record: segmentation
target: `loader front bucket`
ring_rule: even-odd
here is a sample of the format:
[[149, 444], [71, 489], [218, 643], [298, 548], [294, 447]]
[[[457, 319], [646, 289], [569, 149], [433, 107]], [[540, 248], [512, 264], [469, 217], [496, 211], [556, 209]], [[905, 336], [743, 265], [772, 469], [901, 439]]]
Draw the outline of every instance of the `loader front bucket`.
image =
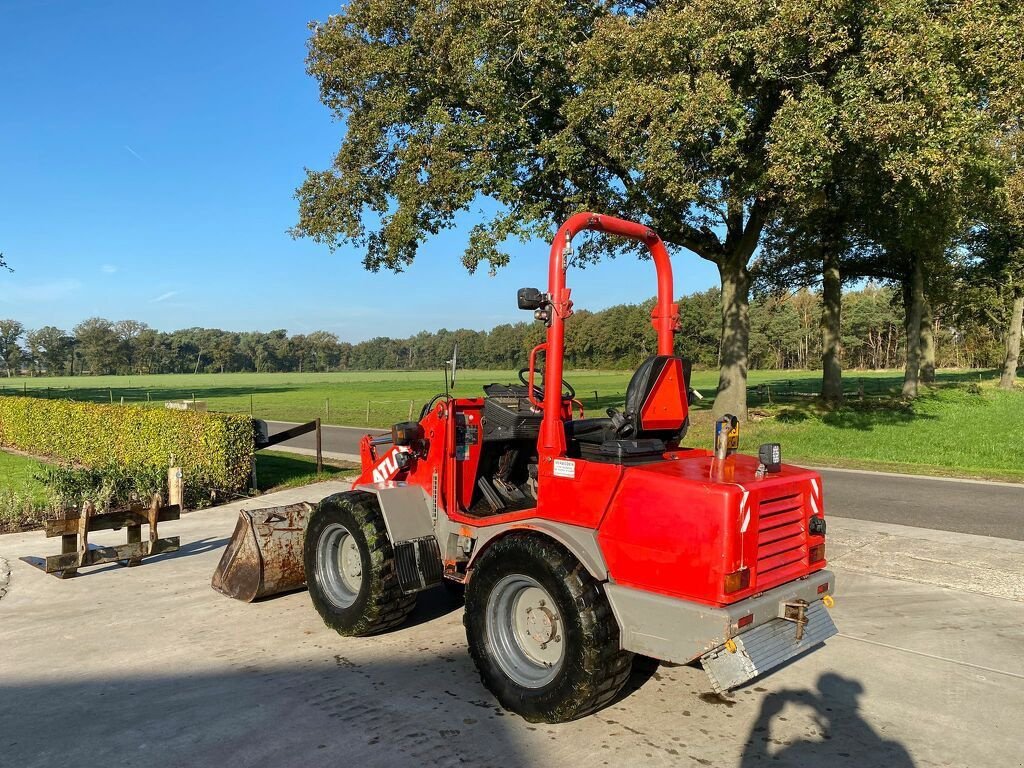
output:
[[253, 510], [241, 510], [233, 535], [212, 578], [211, 584], [214, 589], [230, 597], [247, 602], [283, 592], [298, 589], [305, 585], [303, 554], [304, 533], [309, 514], [313, 508], [309, 503]]

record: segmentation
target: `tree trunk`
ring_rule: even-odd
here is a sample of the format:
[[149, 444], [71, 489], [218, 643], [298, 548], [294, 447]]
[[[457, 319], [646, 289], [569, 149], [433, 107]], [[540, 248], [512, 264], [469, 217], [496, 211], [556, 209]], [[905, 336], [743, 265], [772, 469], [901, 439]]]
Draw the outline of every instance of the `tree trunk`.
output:
[[746, 267], [746, 259], [740, 256], [730, 255], [719, 262], [722, 296], [721, 361], [719, 385], [714, 403], [713, 412], [716, 418], [728, 413], [744, 421], [747, 416], [747, 376], [749, 341], [749, 299], [750, 277]]
[[1003, 389], [1014, 389], [1017, 369], [1020, 356], [1022, 332], [1022, 317], [1024, 317], [1024, 291], [1015, 295], [1007, 334], [1006, 355], [999, 385]]
[[915, 254], [909, 284], [904, 289], [906, 318], [907, 355], [902, 395], [906, 398], [917, 398], [920, 374], [921, 356], [921, 326], [924, 301], [924, 282], [922, 258], [920, 254]]
[[841, 345], [841, 308], [842, 302], [841, 279], [838, 254], [832, 244], [826, 244], [823, 253], [823, 282], [821, 326], [823, 375], [822, 380], [822, 395], [826, 402], [833, 404], [840, 404], [843, 398], [842, 377], [842, 369], [840, 357]]
[[933, 316], [930, 302], [925, 294], [922, 309], [922, 314], [920, 330], [921, 348], [920, 374], [922, 383], [931, 383], [935, 382], [936, 364], [936, 349], [935, 345]]

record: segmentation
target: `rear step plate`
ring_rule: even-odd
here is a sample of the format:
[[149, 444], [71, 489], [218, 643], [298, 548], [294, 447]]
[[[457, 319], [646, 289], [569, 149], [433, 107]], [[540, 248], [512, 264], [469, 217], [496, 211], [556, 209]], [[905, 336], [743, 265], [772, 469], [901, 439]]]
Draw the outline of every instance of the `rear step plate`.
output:
[[828, 612], [820, 600], [808, 606], [806, 612], [807, 621], [800, 641], [796, 637], [798, 628], [796, 623], [778, 618], [732, 638], [736, 649], [732, 653], [724, 644], [701, 657], [700, 661], [716, 692], [723, 693], [775, 668], [792, 658], [818, 645], [837, 633], [837, 629]]

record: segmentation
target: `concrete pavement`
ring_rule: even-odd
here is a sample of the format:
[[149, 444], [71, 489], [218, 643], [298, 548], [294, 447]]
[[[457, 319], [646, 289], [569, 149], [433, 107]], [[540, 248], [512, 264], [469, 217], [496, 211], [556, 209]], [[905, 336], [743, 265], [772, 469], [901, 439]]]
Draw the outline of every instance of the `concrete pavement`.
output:
[[[708, 694], [709, 686], [700, 668], [639, 666], [619, 702], [593, 716], [560, 726], [532, 725], [499, 709], [480, 683], [465, 648], [460, 607], [440, 589], [424, 594], [408, 626], [376, 638], [342, 638], [324, 627], [303, 591], [247, 606], [212, 591], [208, 582], [243, 502], [183, 516], [160, 531], [182, 537], [183, 551], [155, 558], [137, 569], [103, 566], [63, 583], [16, 559], [49, 551], [55, 542], [35, 533], [0, 536], [0, 560], [11, 564], [10, 584], [0, 606], [0, 763], [14, 767], [48, 766], [87, 755], [90, 763], [149, 766], [423, 765], [698, 766], [1021, 766], [1019, 727], [1024, 705], [1024, 604], [1022, 594], [1024, 543], [832, 517], [829, 530], [830, 559], [839, 583], [834, 616], [841, 632], [822, 649], [723, 699]], [[310, 500], [346, 486], [326, 483], [258, 499], [259, 506]]]

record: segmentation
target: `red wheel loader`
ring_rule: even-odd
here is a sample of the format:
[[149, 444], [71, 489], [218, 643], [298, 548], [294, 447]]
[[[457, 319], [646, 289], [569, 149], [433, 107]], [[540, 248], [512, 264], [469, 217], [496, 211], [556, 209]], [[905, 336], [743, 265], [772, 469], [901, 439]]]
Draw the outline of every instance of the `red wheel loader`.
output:
[[[735, 688], [822, 642], [837, 631], [828, 614], [835, 577], [826, 569], [822, 485], [817, 473], [781, 463], [778, 446], [764, 446], [759, 458], [736, 453], [725, 422], [714, 451], [684, 446], [691, 396], [690, 367], [672, 351], [677, 318], [670, 261], [662, 239], [646, 226], [607, 216], [581, 212], [560, 227], [551, 248], [547, 291], [521, 289], [517, 301], [547, 327], [546, 341], [533, 350], [517, 385], [488, 385], [480, 398], [438, 395], [424, 407], [419, 421], [396, 424], [389, 436], [362, 439], [362, 473], [350, 491], [325, 498], [309, 516], [302, 553], [311, 600], [327, 625], [346, 635], [367, 635], [398, 627], [414, 608], [417, 593], [446, 581], [464, 586], [467, 645], [484, 683], [504, 707], [531, 721], [560, 722], [586, 715], [613, 700], [628, 677], [636, 653], [673, 663], [701, 662], [717, 692]], [[563, 375], [564, 325], [573, 313], [564, 275], [573, 237], [586, 229], [635, 240], [647, 246], [657, 271], [657, 302], [651, 317], [658, 336], [657, 354], [642, 363], [628, 385], [623, 409], [588, 418]]]

